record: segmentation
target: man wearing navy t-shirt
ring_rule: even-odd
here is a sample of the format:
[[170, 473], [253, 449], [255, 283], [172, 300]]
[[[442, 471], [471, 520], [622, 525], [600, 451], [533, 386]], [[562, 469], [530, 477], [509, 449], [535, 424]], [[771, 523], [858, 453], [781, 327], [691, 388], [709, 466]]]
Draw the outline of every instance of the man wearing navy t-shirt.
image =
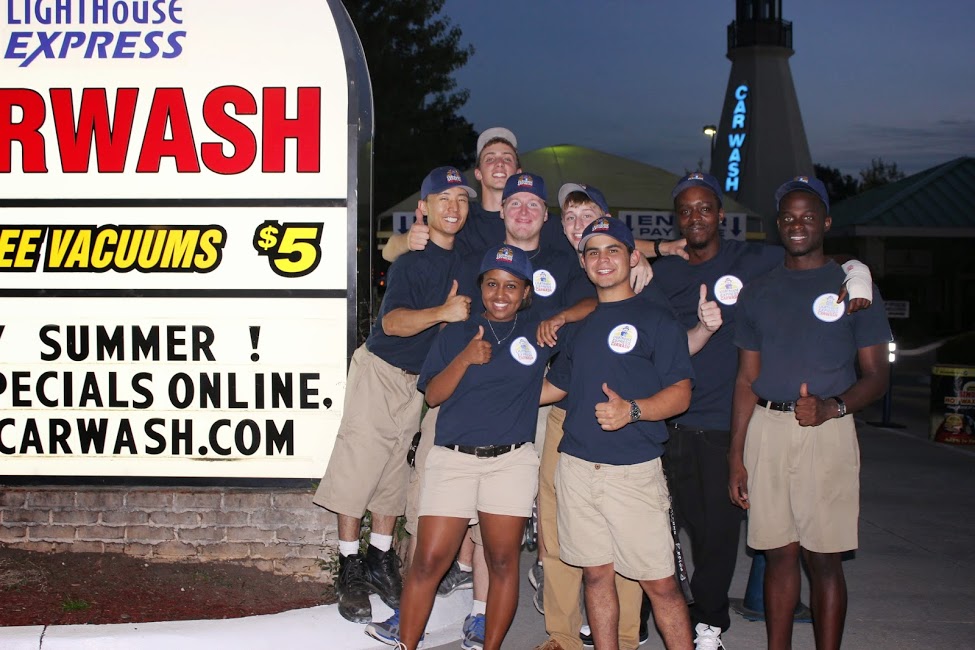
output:
[[[697, 324], [701, 301], [705, 297], [718, 303], [723, 324], [691, 359], [696, 378], [689, 409], [669, 422], [670, 437], [664, 459], [678, 525], [687, 531], [691, 541], [694, 569], [690, 586], [696, 602], [689, 608], [699, 650], [715, 650], [721, 646], [720, 634], [730, 627], [728, 594], [736, 564], [742, 512], [725, 501], [731, 421], [731, 399], [737, 367], [737, 350], [733, 342], [738, 296], [742, 288], [783, 263], [784, 250], [777, 246], [723, 239], [719, 228], [724, 219], [719, 182], [709, 174], [693, 172], [680, 179], [672, 191], [674, 210], [689, 259], [667, 257], [654, 262], [654, 281], [670, 299], [682, 324], [688, 328]], [[851, 261], [844, 265], [852, 310], [869, 306], [870, 274], [860, 262]], [[848, 291], [836, 283], [841, 295]]]
[[817, 649], [839, 649], [846, 614], [847, 594], [840, 554], [856, 548], [859, 505], [859, 449], [852, 415], [886, 393], [888, 382], [887, 345], [892, 336], [878, 292], [874, 291], [877, 305], [852, 315], [834, 291], [845, 271], [823, 253], [823, 239], [831, 224], [825, 186], [815, 178], [800, 176], [782, 185], [776, 193], [779, 233], [786, 250], [785, 263], [741, 291], [734, 343], [740, 348], [733, 406], [728, 489], [732, 502], [749, 511], [748, 546], [765, 552], [767, 560], [764, 597], [769, 649], [791, 648], [793, 616], [800, 590], [800, 554], [810, 573], [811, 604]]
[[[454, 239], [467, 218], [469, 198], [477, 195], [457, 169], [445, 166], [431, 171], [422, 182], [419, 206], [430, 223], [431, 238], [426, 250], [405, 255], [390, 268], [388, 287], [375, 324], [366, 342], [355, 351], [350, 365], [342, 420], [326, 471], [313, 502], [338, 514], [340, 569], [336, 586], [341, 616], [353, 622], [368, 623], [372, 616], [368, 593], [377, 592], [386, 604], [396, 609], [402, 588], [396, 553], [390, 549], [395, 521], [404, 511], [409, 470], [406, 461], [407, 450], [420, 418], [423, 396], [417, 390], [417, 377], [441, 323], [463, 321], [469, 317], [470, 299], [457, 293], [457, 253], [453, 251]], [[361, 519], [367, 509], [372, 513], [370, 544], [365, 558], [358, 553]]]
[[617, 219], [602, 216], [587, 227], [579, 244], [588, 277], [596, 287], [599, 305], [579, 326], [570, 343], [556, 360], [545, 382], [542, 401], [549, 402], [571, 395], [563, 429], [556, 483], [560, 553], [564, 562], [583, 567], [586, 606], [596, 648], [618, 649], [619, 604], [615, 583], [615, 573], [639, 581], [652, 602], [655, 621], [668, 648], [692, 648], [688, 611], [674, 576], [673, 542], [669, 527], [669, 496], [660, 461], [667, 435], [664, 420], [686, 409], [690, 400], [692, 371], [689, 358], [686, 332], [668, 310], [638, 298], [629, 282], [629, 270], [639, 261], [631, 230]]

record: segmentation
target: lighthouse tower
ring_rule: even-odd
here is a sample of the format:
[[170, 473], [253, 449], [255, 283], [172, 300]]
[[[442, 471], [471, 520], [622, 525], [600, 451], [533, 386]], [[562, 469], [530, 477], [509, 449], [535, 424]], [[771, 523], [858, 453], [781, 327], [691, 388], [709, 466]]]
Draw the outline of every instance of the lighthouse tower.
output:
[[801, 174], [812, 175], [813, 167], [788, 60], [792, 55], [792, 23], [782, 18], [782, 0], [736, 0], [736, 19], [727, 27], [728, 56], [732, 66], [711, 160], [711, 172], [721, 183], [726, 194], [762, 215], [763, 226], [767, 239], [776, 241], [774, 191], [784, 181]]

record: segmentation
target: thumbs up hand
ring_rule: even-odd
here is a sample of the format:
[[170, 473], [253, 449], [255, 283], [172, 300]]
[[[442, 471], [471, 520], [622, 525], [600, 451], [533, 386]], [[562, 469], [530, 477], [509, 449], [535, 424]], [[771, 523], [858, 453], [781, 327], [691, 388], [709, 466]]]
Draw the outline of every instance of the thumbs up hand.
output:
[[608, 401], [596, 404], [595, 409], [595, 416], [602, 429], [606, 431], [615, 431], [630, 423], [630, 404], [609, 387], [606, 383], [602, 383], [602, 389]]
[[424, 250], [430, 238], [429, 228], [424, 221], [424, 216], [419, 206], [415, 212], [415, 220], [407, 234], [407, 238], [409, 250], [414, 251]]
[[461, 353], [464, 362], [470, 365], [482, 365], [487, 363], [491, 360], [492, 349], [490, 343], [483, 340], [484, 330], [483, 326], [479, 326], [478, 331]]
[[803, 382], [800, 387], [799, 394], [799, 398], [796, 402], [795, 416], [800, 426], [817, 426], [821, 424], [832, 417], [826, 401], [815, 395], [810, 395], [807, 383]]
[[458, 281], [454, 279], [446, 300], [441, 307], [441, 321], [446, 322], [454, 322], [465, 321], [469, 318], [471, 301], [469, 297], [458, 294]]
[[719, 305], [714, 301], [707, 301], [707, 286], [704, 284], [700, 284], [700, 294], [698, 306], [698, 317], [701, 324], [708, 332], [712, 333], [718, 330], [721, 326], [723, 322], [721, 311]]

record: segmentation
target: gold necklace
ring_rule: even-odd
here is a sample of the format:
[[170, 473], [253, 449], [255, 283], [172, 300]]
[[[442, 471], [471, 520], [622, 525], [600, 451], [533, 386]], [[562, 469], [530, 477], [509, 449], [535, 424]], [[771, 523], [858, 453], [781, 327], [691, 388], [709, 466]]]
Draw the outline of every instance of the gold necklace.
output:
[[517, 325], [518, 313], [516, 313], [512, 326], [510, 330], [503, 338], [499, 338], [493, 327], [492, 323], [489, 319], [485, 318], [489, 326], [490, 330], [498, 345], [500, 345], [503, 341], [508, 339], [513, 333]]

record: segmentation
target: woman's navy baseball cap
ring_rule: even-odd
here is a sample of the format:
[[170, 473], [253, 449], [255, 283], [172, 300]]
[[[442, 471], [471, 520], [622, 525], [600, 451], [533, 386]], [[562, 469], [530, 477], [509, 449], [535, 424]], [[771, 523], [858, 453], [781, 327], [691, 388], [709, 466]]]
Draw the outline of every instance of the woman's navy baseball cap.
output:
[[505, 244], [500, 246], [489, 249], [483, 258], [479, 274], [483, 274], [490, 270], [497, 269], [505, 271], [517, 277], [530, 282], [533, 274], [532, 266], [524, 250], [515, 246]]

